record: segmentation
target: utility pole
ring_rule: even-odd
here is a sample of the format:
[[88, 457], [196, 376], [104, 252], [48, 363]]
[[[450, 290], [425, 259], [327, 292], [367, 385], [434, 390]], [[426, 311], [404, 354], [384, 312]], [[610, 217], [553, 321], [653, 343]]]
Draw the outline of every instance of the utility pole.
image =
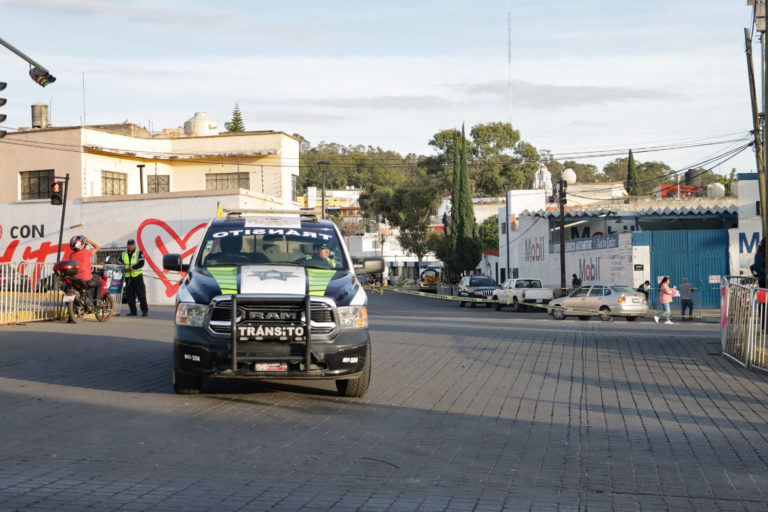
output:
[[506, 213], [506, 218], [503, 224], [505, 227], [505, 247], [506, 261], [505, 280], [510, 278], [510, 253], [509, 240], [510, 228], [509, 224], [510, 220], [509, 205], [509, 201], [510, 197], [509, 190], [510, 182], [504, 182], [505, 191], [506, 207], [505, 209]]
[[[761, 68], [763, 99], [762, 134], [762, 150], [768, 146], [768, 131], [766, 127], [766, 110], [768, 110], [768, 46], [766, 42], [766, 0], [748, 0], [747, 4], [754, 7], [754, 15], [756, 27], [760, 34], [761, 48]], [[768, 173], [768, 161], [756, 146], [755, 150], [758, 154], [757, 160], [758, 166], [757, 170], [760, 193], [760, 199], [761, 205], [760, 209], [762, 232], [763, 239], [768, 233], [768, 214], [766, 206], [766, 177]], [[748, 59], [751, 64], [751, 51], [748, 51]], [[759, 130], [754, 136], [759, 139]], [[756, 99], [752, 109], [756, 110]], [[768, 270], [768, 261], [766, 261], [766, 270]], [[755, 115], [753, 111], [753, 124]], [[748, 30], [744, 34], [749, 35]]]
[[768, 217], [762, 213], [765, 209], [766, 201], [766, 190], [765, 177], [762, 171], [764, 168], [760, 124], [760, 114], [758, 106], [753, 65], [750, 30], [745, 27], [745, 43], [751, 102], [756, 166], [758, 177], [760, 200], [762, 233], [768, 233]]
[[560, 211], [560, 228], [559, 232], [560, 252], [560, 265], [561, 291], [563, 293], [567, 290], [566, 283], [565, 258], [565, 238], [564, 233], [565, 227], [564, 212], [564, 208], [567, 201], [566, 196], [567, 180], [561, 179], [558, 183], [558, 199]]
[[326, 191], [326, 175], [328, 167], [331, 162], [323, 160], [318, 162], [318, 164], [322, 171], [322, 202], [321, 200], [322, 207], [321, 218], [325, 220], [326, 199], [325, 201]]

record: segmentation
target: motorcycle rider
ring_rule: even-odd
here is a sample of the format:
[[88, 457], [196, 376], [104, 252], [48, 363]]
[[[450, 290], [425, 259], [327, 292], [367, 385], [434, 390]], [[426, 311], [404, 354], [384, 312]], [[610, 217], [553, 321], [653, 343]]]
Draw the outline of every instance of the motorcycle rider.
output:
[[[85, 294], [86, 299], [94, 301], [97, 295], [97, 291], [101, 284], [100, 280], [93, 276], [91, 267], [92, 261], [92, 257], [99, 251], [100, 247], [84, 235], [76, 235], [71, 238], [70, 243], [71, 254], [70, 258], [78, 263], [78, 272], [75, 277], [81, 279], [86, 283], [87, 287], [93, 290], [92, 294]], [[88, 246], [92, 247], [89, 250]]]
[[127, 240], [127, 250], [122, 253], [121, 258], [122, 265], [125, 265], [125, 278], [126, 282], [125, 291], [130, 312], [126, 316], [137, 316], [136, 298], [138, 298], [140, 307], [142, 312], [142, 316], [147, 316], [148, 310], [145, 285], [143, 279], [143, 272], [142, 268], [145, 263], [144, 255], [141, 250], [137, 249], [134, 239]]

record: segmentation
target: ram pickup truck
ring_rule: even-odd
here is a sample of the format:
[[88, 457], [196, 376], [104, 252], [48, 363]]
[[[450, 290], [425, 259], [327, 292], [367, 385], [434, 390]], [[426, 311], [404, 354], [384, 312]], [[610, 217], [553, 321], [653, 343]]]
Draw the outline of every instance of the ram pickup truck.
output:
[[508, 305], [512, 307], [514, 311], [518, 312], [530, 306], [547, 304], [553, 297], [553, 293], [552, 289], [543, 287], [539, 279], [527, 279], [517, 278], [515, 279], [508, 279], [502, 283], [502, 285], [494, 290], [492, 298], [496, 303], [496, 311], [501, 310], [501, 308]]
[[213, 218], [189, 263], [183, 263], [181, 254], [166, 254], [163, 259], [164, 269], [184, 273], [177, 293], [172, 366], [174, 391], [184, 394], [199, 393], [205, 378], [334, 380], [339, 394], [346, 397], [362, 397], [368, 388], [371, 370], [371, 346], [368, 328], [367, 297], [357, 275], [381, 273], [385, 267], [381, 258], [352, 259], [337, 228], [332, 222], [317, 219], [313, 214], [298, 212], [246, 211], [229, 213], [225, 218]]

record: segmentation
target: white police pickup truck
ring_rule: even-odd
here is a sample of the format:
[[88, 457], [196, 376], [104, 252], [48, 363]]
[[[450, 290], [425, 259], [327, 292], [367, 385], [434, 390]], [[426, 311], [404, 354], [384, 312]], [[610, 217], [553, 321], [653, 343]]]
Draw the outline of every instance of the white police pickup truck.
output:
[[362, 397], [368, 389], [371, 371], [371, 347], [368, 329], [367, 296], [356, 276], [383, 272], [384, 266], [382, 258], [366, 258], [354, 263], [334, 223], [298, 212], [261, 211], [229, 212], [226, 217], [211, 220], [189, 263], [184, 263], [180, 254], [168, 254], [163, 257], [163, 269], [184, 272], [177, 295], [173, 355], [173, 387], [176, 393], [200, 393], [204, 378], [287, 379], [333, 379], [341, 396]]

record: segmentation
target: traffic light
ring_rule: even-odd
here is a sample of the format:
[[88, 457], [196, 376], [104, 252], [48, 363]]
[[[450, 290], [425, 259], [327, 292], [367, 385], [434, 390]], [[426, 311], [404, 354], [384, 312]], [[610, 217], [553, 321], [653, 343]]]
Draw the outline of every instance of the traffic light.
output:
[[29, 72], [31, 78], [37, 83], [41, 86], [44, 87], [56, 81], [56, 78], [49, 73], [45, 68], [33, 67]]
[[56, 181], [51, 184], [51, 190], [50, 201], [52, 205], [62, 205], [62, 196], [64, 187], [63, 182]]
[[[4, 122], [6, 120], [7, 116], [4, 114], [0, 113], [0, 124]], [[4, 82], [0, 82], [0, 91], [4, 90], [5, 89], [7, 84]], [[0, 107], [4, 106], [6, 103], [6, 99], [4, 98], [0, 98]], [[4, 137], [6, 135], [6, 131], [1, 129], [0, 130], [0, 138]]]

